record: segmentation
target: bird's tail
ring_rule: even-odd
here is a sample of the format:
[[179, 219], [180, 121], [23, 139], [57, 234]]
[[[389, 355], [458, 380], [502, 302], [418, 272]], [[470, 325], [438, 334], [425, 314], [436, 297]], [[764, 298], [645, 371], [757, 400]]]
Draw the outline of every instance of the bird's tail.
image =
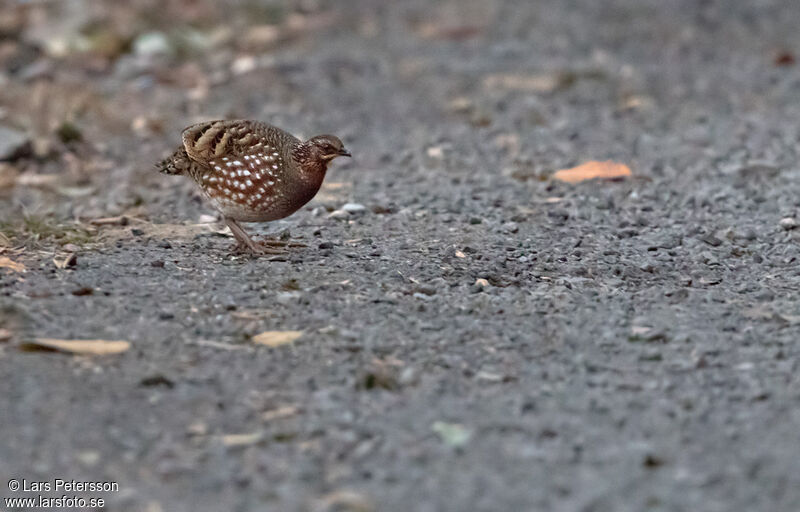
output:
[[162, 173], [172, 175], [180, 175], [185, 173], [191, 165], [191, 161], [184, 148], [181, 148], [172, 155], [156, 164], [156, 168]]

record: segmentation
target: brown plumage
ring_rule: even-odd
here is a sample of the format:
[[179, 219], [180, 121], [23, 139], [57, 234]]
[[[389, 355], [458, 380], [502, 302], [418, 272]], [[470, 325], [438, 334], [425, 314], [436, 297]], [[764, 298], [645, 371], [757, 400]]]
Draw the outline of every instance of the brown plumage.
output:
[[265, 248], [256, 244], [244, 231], [237, 222], [259, 222], [275, 220], [291, 215], [314, 197], [322, 184], [329, 162], [338, 156], [351, 156], [336, 136], [320, 135], [303, 142], [285, 131], [263, 122], [244, 120], [218, 121], [195, 124], [185, 129], [182, 134], [183, 145], [171, 156], [158, 164], [159, 170], [166, 174], [185, 174], [192, 178], [217, 210], [221, 212], [241, 248], [254, 253], [267, 252]]

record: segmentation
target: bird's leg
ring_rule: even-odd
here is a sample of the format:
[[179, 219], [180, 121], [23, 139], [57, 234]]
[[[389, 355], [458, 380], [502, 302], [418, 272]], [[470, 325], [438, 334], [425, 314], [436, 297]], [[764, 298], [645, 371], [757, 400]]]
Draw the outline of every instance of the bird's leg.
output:
[[260, 248], [235, 220], [229, 217], [224, 217], [224, 219], [234, 236], [237, 242], [237, 246], [241, 249], [252, 254], [282, 254], [283, 252], [261, 246]]

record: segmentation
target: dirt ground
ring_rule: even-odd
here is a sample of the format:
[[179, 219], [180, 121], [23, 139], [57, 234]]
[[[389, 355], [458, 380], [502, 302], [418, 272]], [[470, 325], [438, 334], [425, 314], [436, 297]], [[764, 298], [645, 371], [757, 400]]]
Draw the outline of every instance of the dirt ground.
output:
[[[106, 499], [105, 510], [154, 512], [207, 511], [800, 511], [800, 168], [798, 161], [800, 106], [800, 10], [793, 0], [372, 1], [368, 0], [282, 2], [187, 0], [4, 2], [0, 13], [0, 210], [0, 498], [71, 495]], [[300, 136], [337, 133], [355, 158], [333, 163], [321, 192], [310, 204], [286, 220], [248, 227], [252, 233], [288, 235], [305, 245], [284, 257], [255, 259], [231, 253], [232, 236], [188, 179], [157, 174], [153, 165], [176, 147], [183, 126], [214, 118], [261, 118]], [[631, 177], [569, 184], [552, 178], [555, 171], [606, 159], [630, 166]], [[28, 482], [56, 480], [116, 482], [119, 490], [106, 492], [42, 492], [7, 489], [11, 478]], [[91, 355], [42, 350], [40, 339], [128, 341], [117, 354]], [[302, 331], [278, 341], [269, 331]]]

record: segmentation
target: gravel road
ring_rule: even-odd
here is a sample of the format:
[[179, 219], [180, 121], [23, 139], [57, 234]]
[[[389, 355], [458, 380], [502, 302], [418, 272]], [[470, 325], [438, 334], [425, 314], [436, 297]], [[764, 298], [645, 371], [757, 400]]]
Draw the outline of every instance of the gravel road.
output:
[[[202, 52], [163, 60], [146, 37], [102, 68], [50, 56], [4, 75], [9, 94], [84, 94], [93, 98], [75, 122], [82, 140], [70, 146], [63, 130], [50, 158], [22, 157], [8, 164], [26, 178], [0, 199], [0, 212], [11, 221], [31, 212], [45, 214], [65, 232], [31, 243], [10, 232], [4, 255], [26, 270], [0, 269], [0, 321], [8, 339], [0, 342], [0, 498], [37, 495], [5, 489], [7, 478], [52, 482], [55, 478], [118, 482], [118, 492], [66, 493], [107, 499], [107, 510], [159, 512], [202, 511], [770, 511], [800, 511], [800, 228], [800, 131], [800, 70], [791, 52], [800, 52], [799, 11], [795, 1], [596, 0], [392, 2], [304, 2], [303, 10], [282, 21], [282, 37], [265, 51], [244, 37], [272, 37], [266, 27], [211, 44]], [[319, 197], [287, 220], [248, 227], [254, 233], [287, 235], [306, 245], [274, 260], [231, 255], [232, 237], [188, 180], [156, 174], [152, 166], [175, 146], [184, 125], [220, 117], [258, 118], [302, 136], [337, 133], [355, 158], [333, 164]], [[30, 340], [39, 338], [128, 340], [131, 347], [118, 355], [90, 356], [31, 350]], [[632, 171], [630, 178], [569, 184], [552, 179], [553, 172], [592, 160], [624, 162]], [[275, 348], [252, 341], [264, 331], [303, 331], [298, 339]], [[58, 176], [59, 186], [47, 188], [30, 176]], [[28, 118], [8, 101], [7, 120]], [[216, 18], [208, 33], [228, 22]]]

